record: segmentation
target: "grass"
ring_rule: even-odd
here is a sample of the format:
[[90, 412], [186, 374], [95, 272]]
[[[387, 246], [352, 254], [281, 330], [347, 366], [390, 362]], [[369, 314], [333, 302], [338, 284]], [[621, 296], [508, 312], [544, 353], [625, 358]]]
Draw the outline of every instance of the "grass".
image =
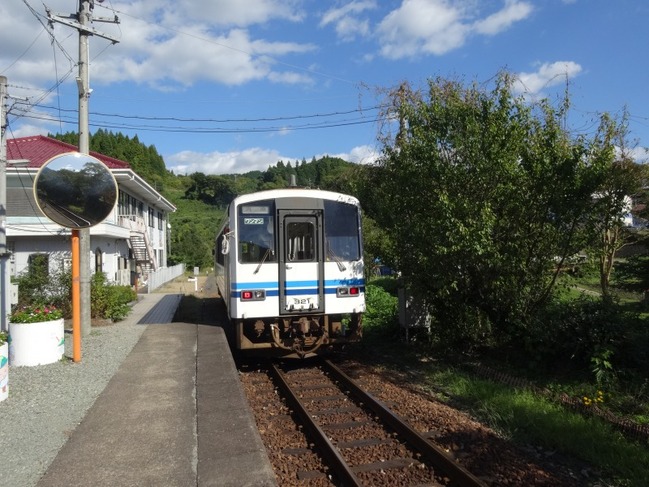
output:
[[442, 386], [450, 396], [461, 400], [475, 414], [505, 435], [521, 443], [533, 443], [551, 449], [557, 449], [595, 465], [599, 465], [640, 485], [643, 480], [649, 478], [649, 449], [626, 439], [606, 422], [594, 417], [588, 417], [568, 410], [549, 399], [526, 389], [514, 388], [477, 378], [456, 371], [450, 372], [446, 371], [443, 378], [433, 372], [427, 378], [438, 386]]

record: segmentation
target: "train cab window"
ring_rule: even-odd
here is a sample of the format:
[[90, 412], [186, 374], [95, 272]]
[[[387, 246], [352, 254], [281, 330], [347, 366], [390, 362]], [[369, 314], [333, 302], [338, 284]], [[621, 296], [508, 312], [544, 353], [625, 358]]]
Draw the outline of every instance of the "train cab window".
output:
[[359, 236], [360, 230], [359, 214], [357, 206], [345, 203], [333, 201], [325, 201], [325, 236], [327, 260], [332, 261], [354, 261], [360, 259], [360, 240]]
[[261, 215], [255, 215], [248, 213], [242, 212], [239, 216], [238, 247], [239, 245], [239, 261], [242, 263], [249, 263], [272, 262], [276, 261], [275, 244], [274, 219], [272, 215], [267, 214]]
[[315, 247], [315, 226], [313, 222], [289, 222], [286, 226], [286, 239], [287, 261], [301, 262], [314, 261], [316, 256]]

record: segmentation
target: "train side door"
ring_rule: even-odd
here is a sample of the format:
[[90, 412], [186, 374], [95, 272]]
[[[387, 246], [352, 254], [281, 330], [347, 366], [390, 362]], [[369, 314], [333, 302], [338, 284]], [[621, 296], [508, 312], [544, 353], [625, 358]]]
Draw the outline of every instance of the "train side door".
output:
[[281, 227], [280, 258], [280, 314], [288, 314], [308, 311], [313, 312], [324, 311], [324, 267], [322, 263], [322, 246], [323, 234], [322, 213], [318, 211], [311, 211], [279, 210], [279, 218]]

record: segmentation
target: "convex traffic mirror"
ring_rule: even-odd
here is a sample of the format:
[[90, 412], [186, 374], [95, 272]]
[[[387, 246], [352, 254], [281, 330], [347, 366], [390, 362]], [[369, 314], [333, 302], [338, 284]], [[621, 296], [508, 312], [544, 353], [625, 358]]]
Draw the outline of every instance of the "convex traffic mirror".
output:
[[71, 152], [56, 156], [45, 163], [37, 173], [34, 185], [34, 194], [36, 202], [43, 214], [54, 222], [71, 229], [78, 229], [91, 227], [103, 221], [111, 212], [116, 204], [118, 191], [116, 180], [110, 171], [101, 161], [94, 157], [76, 152]]

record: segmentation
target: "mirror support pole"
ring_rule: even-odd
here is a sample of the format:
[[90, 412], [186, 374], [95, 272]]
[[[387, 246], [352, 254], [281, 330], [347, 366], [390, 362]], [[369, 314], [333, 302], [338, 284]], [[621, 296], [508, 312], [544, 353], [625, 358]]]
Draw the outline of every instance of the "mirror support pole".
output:
[[72, 235], [71, 239], [72, 247], [72, 316], [73, 338], [73, 360], [76, 364], [81, 361], [81, 326], [80, 285], [79, 230], [77, 229], [71, 229]]
[[88, 336], [91, 332], [91, 280], [90, 257], [90, 228], [83, 228], [79, 230], [79, 255], [80, 274], [79, 278], [80, 284], [81, 327], [80, 329], [82, 336]]

